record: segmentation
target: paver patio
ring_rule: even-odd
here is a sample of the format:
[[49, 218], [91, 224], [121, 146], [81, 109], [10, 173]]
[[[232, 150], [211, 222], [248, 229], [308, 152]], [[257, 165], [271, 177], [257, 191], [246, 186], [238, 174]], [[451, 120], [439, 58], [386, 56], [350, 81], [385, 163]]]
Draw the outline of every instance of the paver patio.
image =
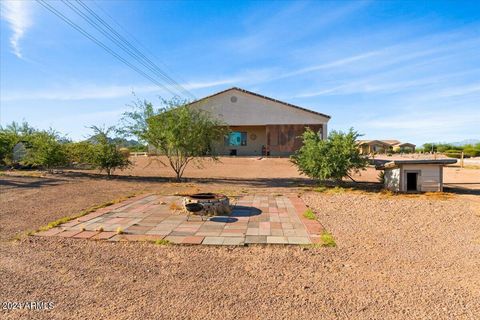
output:
[[[120, 203], [103, 208], [77, 219], [71, 221], [49, 230], [37, 233], [38, 236], [55, 236], [71, 238], [116, 241], [139, 241], [164, 239], [174, 243], [185, 244], [226, 245], [261, 244], [307, 244], [319, 242], [323, 227], [318, 221], [306, 219], [303, 214], [307, 208], [303, 201], [297, 195], [257, 194], [230, 198], [233, 212], [228, 216], [215, 216], [203, 222], [199, 216], [191, 216], [187, 221], [187, 214], [183, 209], [181, 196], [163, 196], [150, 194], [135, 197]], [[123, 231], [120, 235], [117, 230]]]

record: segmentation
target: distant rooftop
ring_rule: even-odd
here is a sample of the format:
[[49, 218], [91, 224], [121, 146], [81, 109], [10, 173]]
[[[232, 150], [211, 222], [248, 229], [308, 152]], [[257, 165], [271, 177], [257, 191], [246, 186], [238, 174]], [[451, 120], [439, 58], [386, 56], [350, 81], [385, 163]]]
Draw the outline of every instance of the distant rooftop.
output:
[[[391, 139], [393, 140], [358, 140], [357, 143], [360, 144], [368, 144], [376, 142], [377, 143], [379, 142], [384, 144], [392, 146], [396, 145], [400, 145], [401, 143], [399, 140], [395, 140]], [[402, 143], [404, 144], [410, 144], [408, 143]], [[413, 145], [412, 143], [411, 145]]]

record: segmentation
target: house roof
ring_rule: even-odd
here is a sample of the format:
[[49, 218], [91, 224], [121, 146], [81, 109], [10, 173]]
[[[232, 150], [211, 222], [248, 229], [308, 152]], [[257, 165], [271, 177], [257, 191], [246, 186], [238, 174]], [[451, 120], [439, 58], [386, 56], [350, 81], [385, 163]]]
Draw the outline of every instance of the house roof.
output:
[[402, 147], [405, 146], [411, 146], [415, 147], [417, 145], [410, 143], [407, 142], [403, 143], [399, 143], [394, 145], [397, 146]]
[[222, 94], [231, 90], [235, 90], [251, 95], [267, 100], [282, 104], [286, 106], [290, 107], [318, 115], [325, 117], [329, 119], [331, 118], [331, 116], [318, 112], [311, 110], [286, 102], [282, 101], [272, 98], [253, 92], [240, 88], [236, 87], [232, 87], [232, 88], [227, 89], [213, 94], [192, 102], [191, 104], [208, 99], [215, 96]]
[[379, 140], [385, 143], [393, 146], [394, 145], [400, 144], [401, 142], [397, 140]]
[[391, 146], [397, 145], [401, 145], [401, 142], [397, 140], [359, 140], [358, 139], [357, 144], [361, 145], [362, 144], [381, 144]]
[[384, 141], [386, 140], [359, 140], [358, 139], [357, 144], [362, 145], [362, 144], [366, 144], [370, 145], [374, 144], [391, 145], [388, 143]]
[[412, 164], [433, 165], [442, 165], [453, 164], [457, 162], [457, 160], [455, 159], [406, 159], [404, 160], [395, 160], [378, 165], [376, 167], [377, 170], [381, 170], [387, 168], [395, 168], [401, 165], [408, 164]]

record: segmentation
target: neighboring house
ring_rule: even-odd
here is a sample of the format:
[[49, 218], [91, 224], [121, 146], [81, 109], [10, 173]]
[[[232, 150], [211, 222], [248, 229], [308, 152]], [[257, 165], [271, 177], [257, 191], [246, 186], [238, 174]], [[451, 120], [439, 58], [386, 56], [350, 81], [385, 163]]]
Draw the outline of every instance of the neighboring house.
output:
[[410, 143], [402, 143], [397, 140], [358, 140], [357, 144], [362, 154], [370, 154], [374, 153], [378, 154], [382, 154], [394, 151], [397, 152], [415, 152], [415, 145]]
[[443, 191], [443, 166], [449, 164], [453, 164], [458, 161], [455, 159], [438, 159], [436, 160], [394, 160], [376, 167], [379, 170], [384, 170], [384, 184], [387, 189], [398, 192], [426, 192]]
[[316, 132], [325, 140], [327, 136], [327, 126], [330, 116], [242, 89], [234, 87], [203, 98], [190, 104], [191, 107], [197, 108], [210, 112], [212, 116], [222, 121], [229, 126], [231, 133], [219, 147], [219, 154], [224, 155], [239, 155], [244, 156], [261, 155], [284, 156], [292, 154], [302, 146], [301, 136], [307, 126]]
[[415, 148], [416, 146], [417, 145], [406, 142], [407, 143], [400, 143], [393, 145], [393, 151], [398, 152], [408, 153], [412, 153], [415, 152]]

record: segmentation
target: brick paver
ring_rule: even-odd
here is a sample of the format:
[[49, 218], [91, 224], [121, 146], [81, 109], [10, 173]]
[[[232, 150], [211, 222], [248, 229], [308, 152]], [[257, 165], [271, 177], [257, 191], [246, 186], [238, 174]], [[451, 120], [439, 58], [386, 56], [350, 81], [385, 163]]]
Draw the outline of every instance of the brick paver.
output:
[[58, 228], [57, 227], [44, 231], [39, 232], [35, 235], [42, 236], [52, 236], [60, 233], [64, 230], [62, 228]]
[[84, 239], [118, 241], [140, 241], [164, 239], [179, 244], [230, 245], [259, 244], [305, 244], [318, 242], [323, 228], [319, 221], [306, 219], [303, 214], [307, 208], [302, 199], [295, 195], [254, 194], [231, 198], [232, 212], [229, 217], [213, 217], [203, 222], [199, 217], [191, 217], [187, 222], [187, 214], [181, 210], [172, 210], [173, 207], [182, 208], [180, 196], [166, 196], [148, 195], [138, 196], [99, 210], [49, 230], [37, 233], [40, 236], [55, 236]]
[[82, 239], [87, 239], [92, 237], [99, 233], [95, 231], [83, 231], [79, 233], [78, 233], [72, 237]]

